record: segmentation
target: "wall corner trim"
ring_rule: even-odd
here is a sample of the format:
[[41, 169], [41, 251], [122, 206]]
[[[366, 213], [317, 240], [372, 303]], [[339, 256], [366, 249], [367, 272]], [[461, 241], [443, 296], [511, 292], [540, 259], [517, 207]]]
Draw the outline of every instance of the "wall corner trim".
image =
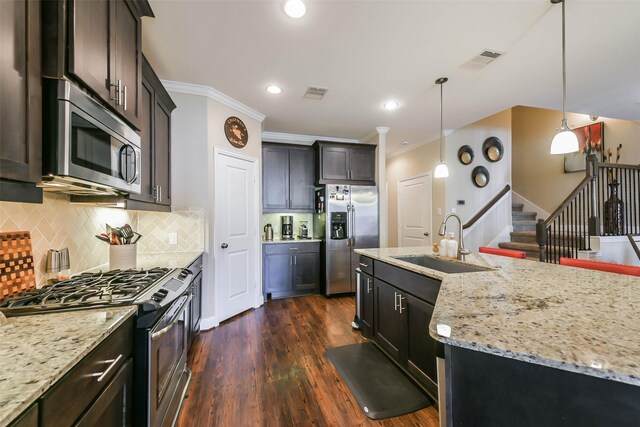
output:
[[199, 85], [181, 82], [166, 80], [160, 80], [167, 91], [192, 95], [204, 96], [236, 110], [262, 123], [266, 117], [265, 115], [217, 90], [209, 86]]

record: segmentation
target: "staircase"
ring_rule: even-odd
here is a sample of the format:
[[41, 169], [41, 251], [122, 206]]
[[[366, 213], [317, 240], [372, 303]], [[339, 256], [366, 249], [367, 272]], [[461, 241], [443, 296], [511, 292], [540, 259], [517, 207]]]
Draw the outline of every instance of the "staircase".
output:
[[536, 241], [536, 230], [537, 216], [536, 212], [527, 212], [523, 211], [523, 204], [515, 203], [512, 206], [512, 218], [513, 232], [510, 233], [510, 242], [502, 242], [497, 245], [501, 248], [527, 252], [527, 259], [535, 260], [539, 260], [540, 256], [539, 246]]

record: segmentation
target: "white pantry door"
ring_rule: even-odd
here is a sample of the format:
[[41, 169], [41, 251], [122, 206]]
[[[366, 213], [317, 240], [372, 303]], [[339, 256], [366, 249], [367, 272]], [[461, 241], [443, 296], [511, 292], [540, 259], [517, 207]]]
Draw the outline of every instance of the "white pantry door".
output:
[[258, 204], [258, 187], [255, 159], [246, 158], [227, 152], [215, 150], [215, 195], [214, 200], [215, 224], [214, 237], [216, 257], [215, 261], [217, 321], [220, 322], [255, 306], [257, 301], [259, 273], [259, 261], [257, 229], [259, 219]]
[[398, 223], [399, 227], [398, 240], [400, 247], [430, 246], [432, 241], [431, 238], [431, 205], [432, 201], [431, 180], [430, 172], [416, 177], [403, 179], [398, 182]]

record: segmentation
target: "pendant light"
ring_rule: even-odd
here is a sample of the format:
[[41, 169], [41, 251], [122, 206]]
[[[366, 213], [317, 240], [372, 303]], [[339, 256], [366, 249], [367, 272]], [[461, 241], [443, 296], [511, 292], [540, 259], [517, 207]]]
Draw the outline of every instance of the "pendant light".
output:
[[443, 159], [444, 146], [443, 131], [443, 84], [447, 82], [449, 78], [443, 77], [435, 81], [436, 84], [440, 85], [440, 163], [436, 167], [434, 171], [434, 178], [445, 178], [449, 176], [448, 168]]
[[563, 88], [562, 111], [563, 116], [560, 129], [559, 128], [551, 143], [550, 154], [564, 154], [579, 151], [579, 145], [577, 136], [572, 132], [567, 123], [565, 111], [566, 95], [566, 57], [565, 34], [565, 0], [551, 0], [552, 4], [562, 3], [562, 66]]

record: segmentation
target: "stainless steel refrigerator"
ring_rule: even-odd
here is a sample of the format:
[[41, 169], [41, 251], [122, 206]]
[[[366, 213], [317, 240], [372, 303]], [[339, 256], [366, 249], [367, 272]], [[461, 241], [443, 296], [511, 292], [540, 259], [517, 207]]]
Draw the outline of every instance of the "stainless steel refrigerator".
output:
[[326, 295], [355, 292], [356, 288], [355, 270], [359, 264], [359, 255], [354, 253], [354, 249], [365, 248], [377, 248], [379, 244], [379, 226], [378, 193], [376, 186], [327, 185], [319, 191], [319, 197], [323, 197], [323, 207], [324, 213], [317, 216], [318, 232], [325, 241], [324, 248], [325, 254], [325, 291]]

